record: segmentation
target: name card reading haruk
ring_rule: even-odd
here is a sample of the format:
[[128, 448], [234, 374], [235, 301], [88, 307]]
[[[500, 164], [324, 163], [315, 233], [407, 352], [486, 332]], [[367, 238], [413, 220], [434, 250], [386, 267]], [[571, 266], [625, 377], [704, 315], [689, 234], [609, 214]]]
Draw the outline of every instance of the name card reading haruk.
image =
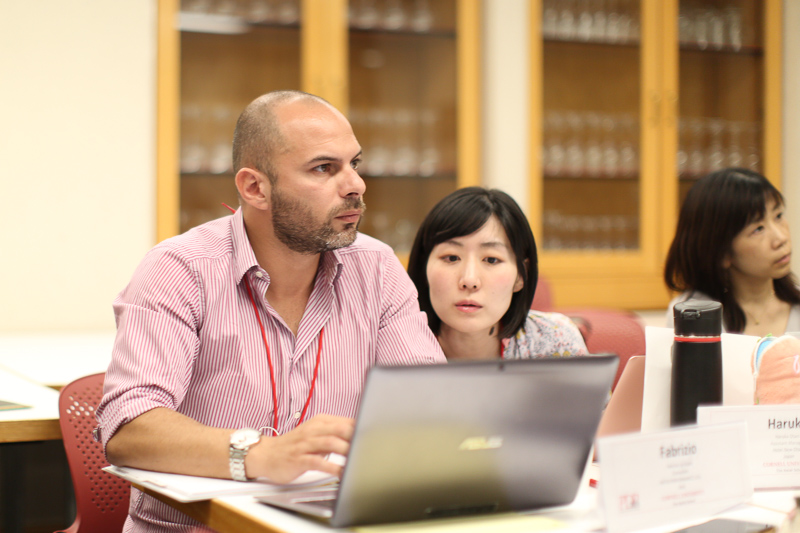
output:
[[747, 457], [747, 424], [740, 423], [705, 426], [690, 426], [649, 433], [634, 433], [600, 438], [597, 442], [600, 469], [599, 490], [609, 533], [618, 533], [707, 517], [750, 499], [753, 491]]
[[698, 423], [703, 425], [736, 422], [745, 422], [747, 426], [749, 458], [749, 462], [753, 484], [756, 489], [777, 489], [800, 488], [800, 405], [782, 405], [732, 406], [703, 406], [698, 408]]

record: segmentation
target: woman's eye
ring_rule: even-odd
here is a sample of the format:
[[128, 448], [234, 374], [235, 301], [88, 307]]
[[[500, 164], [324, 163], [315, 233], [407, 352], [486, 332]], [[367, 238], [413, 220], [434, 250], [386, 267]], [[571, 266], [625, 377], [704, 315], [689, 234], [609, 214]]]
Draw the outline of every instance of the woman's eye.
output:
[[502, 261], [498, 258], [494, 257], [488, 257], [484, 260], [490, 264], [498, 264]]
[[458, 256], [454, 255], [445, 255], [443, 258], [445, 262], [450, 263], [458, 261]]

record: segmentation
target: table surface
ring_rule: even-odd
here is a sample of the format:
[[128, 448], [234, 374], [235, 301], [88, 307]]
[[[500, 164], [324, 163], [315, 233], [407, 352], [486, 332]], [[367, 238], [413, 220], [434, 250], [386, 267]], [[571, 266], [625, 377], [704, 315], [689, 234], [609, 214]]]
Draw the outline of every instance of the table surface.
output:
[[0, 399], [28, 406], [20, 409], [0, 410], [0, 443], [13, 442], [24, 442], [61, 439], [61, 432], [59, 423], [58, 399], [60, 394], [55, 389], [42, 385], [0, 365]]
[[62, 439], [58, 416], [58, 390], [75, 379], [91, 374], [105, 371], [111, 359], [114, 332], [89, 334], [48, 334], [6, 335], [0, 336], [0, 399], [30, 406], [29, 408], [0, 411], [0, 443], [13, 442], [26, 442]]
[[[588, 479], [600, 476], [598, 466], [594, 464], [588, 467], [575, 501], [571, 505], [522, 513], [510, 513], [372, 526], [349, 529], [330, 528], [323, 522], [261, 504], [252, 496], [230, 496], [189, 503], [181, 503], [147, 489], [142, 490], [221, 533], [326, 533], [348, 531], [363, 533], [495, 533], [499, 531], [507, 533], [537, 532], [557, 529], [559, 533], [604, 531], [605, 525], [602, 512], [599, 508], [597, 489], [589, 487]], [[750, 502], [735, 507], [717, 516], [777, 525], [785, 523], [795, 506], [795, 491], [756, 492]], [[639, 533], [665, 533], [705, 521], [709, 518], [651, 528]]]
[[176, 501], [147, 489], [142, 490], [221, 533], [324, 533], [357, 531], [361, 533], [451, 533], [467, 531], [477, 533], [540, 531], [555, 528], [557, 519], [560, 533], [565, 533], [571, 530], [585, 532], [594, 531], [603, 527], [602, 519], [596, 510], [596, 491], [592, 490], [578, 497], [572, 505], [535, 512], [523, 513], [505, 513], [499, 514], [369, 526], [360, 526], [356, 528], [333, 528], [320, 521], [261, 504], [252, 496], [227, 496], [205, 501], [185, 503]]

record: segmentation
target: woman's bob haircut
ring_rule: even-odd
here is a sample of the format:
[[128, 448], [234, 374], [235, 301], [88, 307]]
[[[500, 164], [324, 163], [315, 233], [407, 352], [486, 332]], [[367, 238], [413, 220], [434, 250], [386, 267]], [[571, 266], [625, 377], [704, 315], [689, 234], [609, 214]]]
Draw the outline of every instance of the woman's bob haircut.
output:
[[[727, 332], [741, 332], [745, 326], [745, 315], [732, 294], [729, 274], [723, 265], [724, 259], [732, 253], [732, 241], [747, 225], [765, 217], [767, 200], [773, 200], [780, 206], [784, 205], [784, 199], [780, 192], [761, 174], [745, 168], [726, 168], [709, 174], [698, 180], [690, 189], [681, 208], [675, 236], [668, 253], [664, 274], [666, 284], [673, 292], [698, 291], [723, 304], [723, 319]], [[773, 281], [775, 292], [779, 299], [794, 304], [800, 302], [800, 294], [793, 276], [789, 275]]]
[[518, 332], [524, 324], [532, 303], [538, 280], [538, 265], [536, 244], [528, 221], [518, 204], [507, 194], [499, 190], [479, 187], [467, 187], [451, 193], [436, 204], [423, 221], [417, 233], [409, 258], [408, 272], [418, 291], [421, 311], [426, 312], [430, 329], [438, 336], [442, 320], [435, 313], [430, 300], [430, 289], [427, 277], [427, 265], [430, 254], [435, 246], [448, 240], [469, 235], [477, 231], [494, 215], [504, 229], [515, 257], [517, 270], [522, 276], [524, 284], [521, 290], [513, 294], [509, 308], [501, 319], [500, 338], [509, 338]]

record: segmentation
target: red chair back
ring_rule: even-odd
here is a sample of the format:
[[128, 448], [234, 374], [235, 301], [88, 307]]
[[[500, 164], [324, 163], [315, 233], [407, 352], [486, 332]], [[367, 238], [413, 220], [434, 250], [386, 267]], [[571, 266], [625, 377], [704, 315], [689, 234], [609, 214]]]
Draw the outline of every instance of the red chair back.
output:
[[130, 483], [100, 469], [108, 465], [103, 452], [102, 445], [93, 439], [92, 432], [96, 425], [95, 410], [101, 399], [104, 379], [104, 372], [76, 379], [61, 390], [59, 400], [60, 425], [65, 449], [73, 484], [76, 503], [76, 518], [72, 525], [61, 533], [121, 532], [127, 515], [130, 493]]
[[553, 310], [553, 303], [552, 290], [550, 284], [543, 276], [539, 275], [533, 301], [530, 308], [539, 311], [548, 312]]
[[637, 355], [645, 355], [646, 342], [644, 326], [636, 315], [628, 312], [604, 309], [581, 308], [583, 309], [566, 309], [558, 311], [568, 316], [582, 327], [585, 342], [590, 353], [599, 353], [608, 352], [617, 354], [619, 358], [619, 367], [613, 384], [615, 388], [629, 357]]

